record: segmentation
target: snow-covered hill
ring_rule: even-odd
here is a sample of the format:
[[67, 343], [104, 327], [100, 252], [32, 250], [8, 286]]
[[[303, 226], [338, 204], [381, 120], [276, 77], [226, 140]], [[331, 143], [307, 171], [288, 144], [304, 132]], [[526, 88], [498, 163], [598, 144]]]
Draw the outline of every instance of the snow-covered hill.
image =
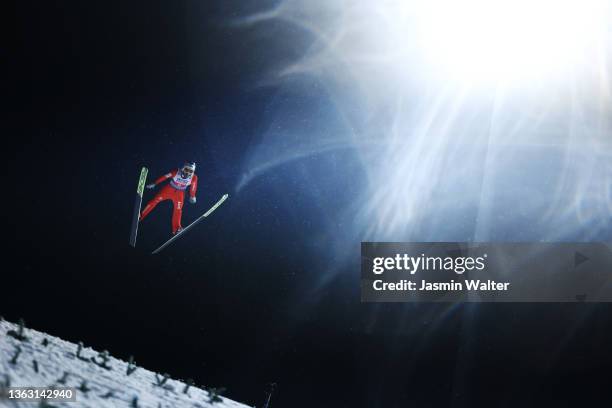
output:
[[[217, 395], [215, 390], [206, 391], [112, 357], [89, 348], [83, 347], [40, 332], [0, 320], [0, 407], [8, 407], [107, 408], [121, 407], [158, 408], [247, 408], [247, 406]], [[76, 402], [64, 402], [50, 401], [46, 403], [17, 402], [4, 396], [7, 384], [13, 387], [76, 387]]]

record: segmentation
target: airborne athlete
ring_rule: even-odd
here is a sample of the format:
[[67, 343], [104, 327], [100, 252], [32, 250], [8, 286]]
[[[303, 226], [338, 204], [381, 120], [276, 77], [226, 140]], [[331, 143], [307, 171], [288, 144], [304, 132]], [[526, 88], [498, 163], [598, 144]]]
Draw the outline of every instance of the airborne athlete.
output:
[[195, 204], [198, 179], [195, 170], [196, 166], [194, 162], [186, 162], [182, 168], [174, 170], [158, 178], [154, 183], [147, 185], [147, 189], [153, 189], [159, 184], [168, 179], [171, 179], [169, 183], [164, 186], [147, 204], [141, 214], [139, 220], [142, 221], [161, 201], [168, 200], [172, 200], [173, 204], [172, 225], [172, 233], [176, 234], [182, 231], [181, 221], [182, 209], [184, 202], [184, 192], [189, 187], [189, 199], [190, 203]]

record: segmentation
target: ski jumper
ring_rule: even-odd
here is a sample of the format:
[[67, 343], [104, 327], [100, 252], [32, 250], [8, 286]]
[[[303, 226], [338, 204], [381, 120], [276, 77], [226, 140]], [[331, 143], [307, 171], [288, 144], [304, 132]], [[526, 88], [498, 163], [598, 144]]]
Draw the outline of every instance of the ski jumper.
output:
[[172, 225], [172, 231], [174, 235], [181, 227], [181, 222], [182, 210], [184, 202], [184, 191], [189, 188], [190, 197], [195, 197], [197, 189], [198, 178], [194, 173], [186, 178], [182, 177], [180, 169], [177, 169], [158, 178], [153, 184], [157, 185], [170, 178], [171, 182], [164, 186], [146, 205], [140, 217], [141, 222], [161, 201], [168, 200], [172, 200], [173, 204]]

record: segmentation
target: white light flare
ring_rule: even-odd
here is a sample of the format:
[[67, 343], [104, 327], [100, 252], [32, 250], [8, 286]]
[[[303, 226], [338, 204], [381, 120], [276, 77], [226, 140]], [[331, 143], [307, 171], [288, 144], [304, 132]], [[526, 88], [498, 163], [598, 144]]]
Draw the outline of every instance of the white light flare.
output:
[[566, 75], [581, 64], [593, 64], [592, 55], [600, 50], [606, 32], [609, 15], [609, 3], [603, 0], [470, 0], [458, 1], [438, 0], [419, 1], [414, 11], [420, 37], [419, 42], [430, 62], [454, 78], [472, 81], [498, 81], [531, 80], [544, 78], [549, 75]]
[[[340, 151], [355, 152], [356, 159], [333, 169], [338, 182], [360, 183], [360, 194], [346, 210], [343, 225], [353, 224], [351, 235], [343, 237], [347, 243], [357, 240], [545, 240], [586, 239], [612, 235], [612, 121], [610, 28], [612, 24], [609, 1], [598, 0], [463, 0], [362, 0], [283, 0], [273, 9], [238, 20], [237, 25], [270, 32], [260, 38], [279, 38], [252, 47], [277, 47], [283, 64], [261, 82], [279, 88], [279, 101], [270, 104], [268, 122], [246, 161], [244, 175], [236, 189], [242, 189], [260, 175], [281, 166]], [[304, 49], [296, 50], [290, 36], [312, 39]], [[353, 179], [355, 173], [366, 174], [360, 181]], [[286, 54], [298, 56], [287, 63]], [[360, 166], [358, 172], [348, 164]]]

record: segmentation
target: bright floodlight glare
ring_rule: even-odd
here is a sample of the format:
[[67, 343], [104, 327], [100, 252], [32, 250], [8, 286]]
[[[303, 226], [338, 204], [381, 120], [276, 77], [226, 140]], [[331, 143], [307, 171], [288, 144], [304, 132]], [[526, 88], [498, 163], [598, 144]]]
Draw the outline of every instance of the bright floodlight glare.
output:
[[[296, 225], [307, 225], [304, 249], [313, 253], [313, 270], [320, 270], [320, 289], [340, 272], [358, 269], [358, 241], [604, 241], [612, 241], [612, 31], [606, 2], [591, 0], [277, 0], [274, 7], [237, 18], [230, 23], [252, 35], [253, 48], [278, 57], [278, 63], [261, 77], [259, 85], [274, 89], [276, 97], [267, 104], [260, 129], [243, 165], [244, 171], [235, 192], [268, 191], [279, 212], [285, 210]], [[432, 307], [417, 310], [422, 319], [411, 319], [415, 309], [409, 308], [396, 333], [418, 332], [423, 346], [429, 338], [420, 322], [429, 320], [431, 333], [461, 309], [468, 329], [475, 309], [450, 305], [445, 314]], [[298, 197], [311, 197], [312, 214], [294, 211]], [[375, 309], [368, 319], [371, 328], [377, 320]], [[319, 223], [327, 227], [312, 229]]]
[[434, 64], [456, 79], [510, 81], [521, 78], [534, 79], [541, 76], [567, 73], [578, 64], [586, 62], [589, 51], [601, 47], [599, 43], [606, 29], [605, 20], [608, 5], [603, 0], [470, 0], [458, 1], [432, 0], [420, 2], [415, 10], [421, 44], [427, 57]]
[[322, 218], [331, 220], [326, 249], [337, 247], [334, 255], [351, 253], [355, 241], [609, 240], [612, 215], [612, 43], [610, 0], [308, 0], [279, 0], [274, 8], [241, 17], [232, 23], [238, 27], [258, 31], [256, 45], [275, 52], [280, 62], [261, 77], [261, 86], [273, 86], [277, 97], [267, 105], [262, 130], [244, 162], [244, 172], [235, 189], [240, 192], [264, 174], [283, 168], [300, 169], [300, 192], [312, 188], [313, 202], [325, 202], [323, 191], [352, 191], [350, 204], [321, 205]]

